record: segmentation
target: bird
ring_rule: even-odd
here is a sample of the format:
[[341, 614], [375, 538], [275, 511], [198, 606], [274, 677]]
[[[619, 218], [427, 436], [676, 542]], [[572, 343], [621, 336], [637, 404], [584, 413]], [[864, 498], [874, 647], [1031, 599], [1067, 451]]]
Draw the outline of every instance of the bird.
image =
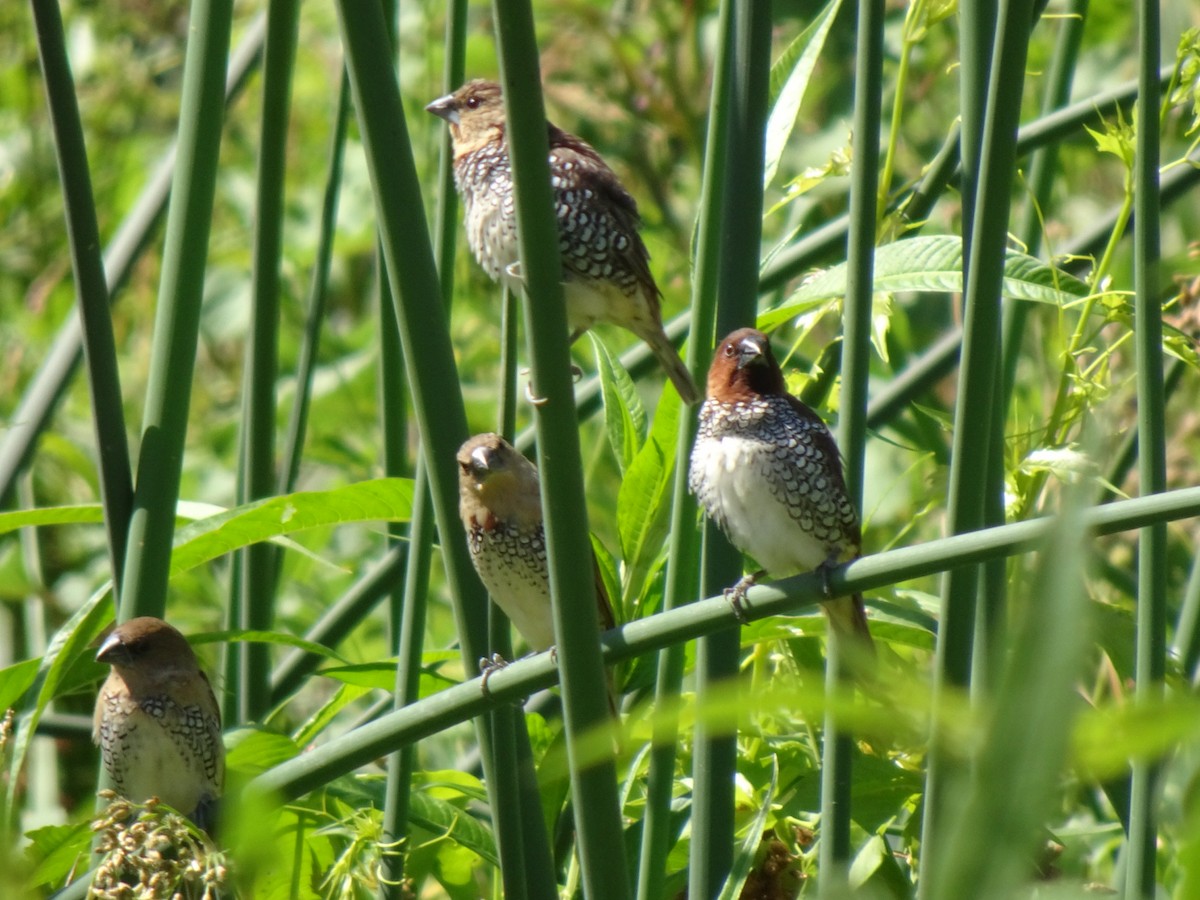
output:
[[146, 616], [130, 619], [113, 630], [99, 647], [96, 660], [112, 668], [100, 690], [95, 707], [93, 739], [100, 747], [103, 764], [117, 793], [131, 801], [142, 803], [154, 797], [192, 819], [198, 826], [212, 832], [225, 777], [225, 757], [219, 708], [210, 684], [187, 640], [178, 630], [159, 618]]
[[[486, 432], [469, 438], [458, 451], [460, 511], [473, 564], [490, 595], [533, 651], [550, 649], [555, 642], [538, 469], [500, 435]], [[615, 621], [611, 603], [593, 556], [593, 567], [597, 599], [597, 630], [613, 628]]]
[[[550, 173], [565, 281], [564, 290], [572, 343], [595, 323], [604, 322], [624, 327], [648, 344], [685, 403], [693, 405], [701, 398], [691, 375], [663, 329], [660, 305], [662, 295], [649, 268], [649, 255], [639, 233], [640, 221], [636, 202], [593, 146], [547, 121]], [[478, 78], [428, 104], [425, 109], [449, 123], [454, 157], [453, 168], [457, 190], [463, 199], [467, 239], [474, 256], [488, 276], [516, 290], [521, 283], [511, 164], [506, 129], [506, 117], [500, 85]]]
[[[768, 573], [777, 578], [814, 570], [827, 574], [829, 568], [861, 556], [861, 531], [857, 511], [846, 490], [840, 453], [832, 435], [818, 414], [787, 391], [782, 370], [773, 355], [767, 335], [750, 327], [726, 335], [717, 349], [707, 377], [706, 398], [700, 409], [698, 434], [690, 456], [689, 487], [703, 509], [741, 552], [751, 557], [763, 568], [743, 578], [728, 593], [736, 613], [742, 618], [741, 600], [756, 579]], [[828, 600], [822, 604], [835, 631], [874, 651], [861, 594]]]

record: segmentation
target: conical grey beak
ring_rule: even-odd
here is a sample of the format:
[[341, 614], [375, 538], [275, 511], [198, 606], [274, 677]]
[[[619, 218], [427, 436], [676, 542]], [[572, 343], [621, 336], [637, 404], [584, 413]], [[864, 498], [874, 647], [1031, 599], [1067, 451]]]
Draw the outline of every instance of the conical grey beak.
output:
[[459, 124], [460, 119], [453, 95], [449, 94], [434, 100], [425, 107], [427, 111], [441, 118], [450, 123], [455, 125]]
[[761, 341], [753, 337], [745, 337], [738, 344], [739, 351], [737, 365], [738, 370], [744, 368], [748, 365], [765, 361], [766, 350]]

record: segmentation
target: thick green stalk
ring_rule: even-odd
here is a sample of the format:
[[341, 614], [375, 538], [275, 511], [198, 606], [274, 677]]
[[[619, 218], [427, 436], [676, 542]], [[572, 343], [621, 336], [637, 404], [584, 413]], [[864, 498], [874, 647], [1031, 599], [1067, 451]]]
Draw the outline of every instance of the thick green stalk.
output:
[[[478, 678], [447, 689], [396, 712], [392, 712], [274, 768], [254, 779], [253, 788], [278, 792], [284, 801], [291, 800], [406, 744], [472, 718], [497, 705], [511, 702], [555, 683], [559, 671], [547, 653], [514, 662], [489, 678], [489, 698], [480, 692]], [[835, 596], [874, 590], [1002, 556], [1013, 556], [1044, 548], [1061, 524], [1058, 519], [1047, 517], [998, 526], [871, 555], [829, 572], [829, 584]], [[731, 627], [735, 615], [721, 592], [694, 603], [629, 622], [608, 635], [603, 642], [606, 663], [614, 663]], [[1200, 486], [1117, 502], [1083, 511], [1078, 528], [1098, 537], [1133, 530], [1148, 524], [1200, 516]], [[809, 573], [750, 588], [744, 605], [751, 620], [778, 615], [792, 615], [825, 599], [823, 577], [817, 573]]]
[[[1159, 291], [1160, 239], [1159, 228], [1160, 84], [1157, 76], [1160, 56], [1160, 13], [1158, 0], [1142, 0], [1138, 5], [1139, 59], [1139, 93], [1134, 171], [1134, 330], [1137, 377], [1137, 404], [1139, 489], [1143, 496], [1166, 490], [1165, 429], [1163, 390], [1162, 310]], [[1165, 524], [1157, 523], [1145, 527], [1139, 536], [1135, 671], [1137, 699], [1151, 702], [1162, 694], [1165, 669], [1166, 578], [1167, 534]], [[1156, 784], [1159, 762], [1140, 758], [1133, 763], [1130, 825], [1127, 845], [1125, 897], [1153, 898], [1156, 893], [1156, 853], [1157, 837]]]
[[[252, 258], [251, 303], [244, 377], [240, 504], [271, 496], [276, 488], [275, 453], [276, 387], [278, 376], [278, 346], [280, 295], [280, 269], [283, 252], [283, 212], [288, 120], [299, 19], [298, 0], [270, 0], [267, 15], [267, 36], [264, 51], [263, 98]], [[243, 549], [239, 600], [240, 626], [247, 630], [270, 631], [274, 618], [278, 551], [265, 543]], [[270, 707], [270, 645], [258, 642], [241, 645], [238, 688], [240, 722], [259, 721]]]
[[194, 365], [224, 106], [224, 84], [232, 14], [231, 0], [196, 0], [191, 7], [188, 42], [184, 67], [179, 133], [179, 153], [172, 186], [134, 496], [125, 568], [125, 590], [120, 600], [120, 617], [164, 614], [166, 594]]
[[[1033, 0], [1011, 0], [1000, 7], [987, 107], [978, 141], [964, 129], [963, 144], [980, 146], [980, 165], [965, 285], [965, 312], [960, 384], [955, 413], [954, 449], [951, 461], [948, 530], [954, 535], [982, 528], [986, 521], [988, 478], [979, 463], [988, 459], [995, 419], [978, 411], [991, 409], [998, 378], [998, 355], [995, 337], [1000, 328], [1000, 294], [1007, 237], [1008, 214], [1016, 153], [1015, 146]], [[975, 568], [965, 564], [950, 571], [944, 579], [936, 665], [935, 696], [944, 689], [966, 685], [970, 674], [970, 653], [974, 636], [973, 615], [978, 577]], [[933, 864], [944, 836], [942, 818], [953, 768], [937, 747], [936, 734], [928, 761], [921, 848], [920, 895], [935, 896]]]
[[[729, 30], [718, 37], [727, 43], [725, 142], [721, 191], [709, 199], [719, 204], [721, 231], [709, 235], [718, 242], [716, 338], [755, 321], [761, 238], [765, 132], [769, 86], [771, 7], [769, 2], [722, 4], [721, 22]], [[737, 769], [737, 733], [715, 730], [702, 719], [694, 734], [692, 837], [690, 848], [689, 896], [715, 897], [728, 878], [733, 863], [735, 784]], [[738, 676], [740, 657], [740, 628], [730, 628], [700, 640], [697, 647], [697, 696], [700, 704]], [[709, 594], [731, 585], [741, 574], [740, 556], [710, 521], [705, 530], [702, 590]]]
[[[693, 269], [689, 343], [686, 361], [698, 385], [703, 383], [702, 373], [709, 360], [715, 335], [717, 280], [720, 256], [721, 198], [724, 181], [728, 118], [727, 85], [729, 77], [727, 41], [717, 42], [704, 160]], [[655, 691], [657, 713], [648, 764], [645, 811], [642, 823], [642, 838], [637, 879], [637, 897], [641, 900], [656, 900], [663, 894], [672, 828], [671, 808], [674, 791], [678, 722], [667, 713], [680, 693], [686, 660], [685, 647], [680, 643], [665, 647], [658, 656]], [[669, 559], [664, 590], [664, 609], [674, 609], [695, 601], [699, 587], [696, 571], [700, 537], [695, 527], [697, 507], [686, 485], [690, 453], [699, 426], [696, 415], [680, 415], [671, 518]], [[722, 7], [719, 35], [727, 32], [728, 5]]]
[[985, 733], [980, 740], [975, 776], [959, 783], [960, 792], [946, 815], [950, 826], [941, 845], [945, 850], [930, 862], [938, 878], [927, 894], [939, 900], [1013, 897], [1028, 885], [1030, 860], [1034, 858], [1046, 817], [1054, 814], [1062, 767], [1066, 764], [1074, 717], [1080, 707], [1075, 691], [1089, 644], [1089, 604], [1084, 583], [1089, 536], [1082, 526], [1081, 506], [1088, 490], [1076, 485], [1067, 498], [1063, 514], [1057, 518], [1030, 589], [1032, 601], [1024, 606], [1022, 620], [1004, 662]]
[[[424, 463], [417, 461], [414, 511], [408, 533], [410, 551], [398, 607], [393, 616], [398, 661], [394, 694], [394, 708], [401, 708], [418, 700], [421, 663], [423, 653], [430, 566], [435, 534], [434, 523]], [[388, 757], [382, 840], [384, 877], [380, 879], [380, 900], [397, 900], [401, 895], [408, 850], [409, 801], [416, 762], [416, 747], [408, 744]], [[434, 251], [437, 262], [441, 302], [448, 318], [453, 292], [453, 263], [456, 244], [457, 195], [453, 184], [451, 147], [446, 129], [438, 129], [441, 138], [434, 232]], [[458, 0], [449, 5], [445, 39], [444, 82], [448, 90], [463, 80], [466, 27], [466, 1]], [[386, 377], [399, 379], [403, 374], [397, 370]], [[394, 320], [389, 329], [396, 331]]]
[[611, 752], [589, 765], [582, 760], [586, 732], [608, 721], [609, 714], [603, 665], [595, 631], [596, 599], [570, 363], [558, 233], [547, 161], [549, 151], [531, 4], [513, 1], [493, 4], [507, 121], [506, 137], [512, 164], [518, 244], [526, 297], [524, 318], [532, 368], [532, 391], [545, 401], [535, 407], [538, 460], [556, 643], [562, 676], [565, 732], [572, 794], [575, 810], [576, 842], [585, 896], [621, 899], [629, 895], [615, 767]]
[[[440, 296], [441, 287], [423, 214], [423, 201], [389, 46], [383, 12], [376, 4], [358, 4], [340, 0], [338, 8], [355, 104], [374, 190], [383, 255], [392, 288], [414, 415], [418, 426], [438, 532], [445, 537], [459, 533], [456, 451], [468, 434], [466, 420], [444, 307], [429, 300]], [[487, 600], [469, 558], [465, 541], [443, 539], [441, 548], [457, 624], [464, 666], [471, 671], [486, 649]], [[504, 775], [495, 770], [490, 727], [482, 719], [475, 724], [492, 804], [496, 804], [495, 783]], [[502, 869], [519, 869], [525, 860], [512, 858], [502, 840], [500, 846]], [[548, 862], [532, 864], [533, 871], [549, 870]], [[536, 797], [525, 797], [526, 802], [536, 806]], [[395, 743], [382, 752], [398, 749]]]
[[[865, 450], [873, 292], [873, 265], [877, 227], [880, 153], [879, 136], [881, 128], [883, 79], [882, 67], [885, 3], [881, 0], [858, 4], [853, 137], [848, 246], [848, 276], [843, 312], [842, 370], [837, 439], [845, 465], [846, 487], [861, 519], [865, 478]], [[819, 895], [829, 897], [844, 892], [851, 849], [851, 798], [853, 745], [851, 735], [839, 728], [832, 704], [825, 718], [821, 780], [821, 838], [819, 846]], [[842, 664], [841, 639], [831, 628], [828, 637], [827, 687], [831, 695], [846, 688], [847, 674]], [[905, 81], [901, 79], [897, 94], [897, 107]]]
[[[1080, 49], [1089, 0], [1072, 0], [1069, 10], [1059, 21], [1059, 32], [1047, 77], [1042, 106], [1042, 115], [1048, 115], [1066, 106], [1069, 100]], [[1018, 235], [1030, 255], [1038, 255], [1042, 243], [1044, 214], [1051, 201], [1058, 157], [1056, 144], [1050, 143], [1038, 149], [1029, 161], [1027, 181], [1029, 192], [1022, 223]], [[1029, 304], [1010, 300], [1006, 305], [1002, 346], [1004, 355], [1001, 394], [1006, 409], [1011, 403], [1017, 365], [1020, 358], [1025, 319], [1029, 311]]]
[[313, 376], [317, 363], [321, 332], [324, 325], [328, 282], [336, 228], [336, 220], [342, 177], [342, 165], [346, 141], [346, 129], [350, 112], [349, 80], [343, 68], [340, 80], [336, 110], [331, 134], [328, 170], [326, 176], [316, 254], [309, 290], [304, 330], [297, 361], [293, 405], [290, 413], [280, 468], [277, 492], [283, 494], [294, 490], [303, 453], [310, 403]]
[[133, 487], [114, 336], [86, 149], [57, 0], [33, 0], [32, 6], [62, 188], [87, 369], [98, 455], [100, 486], [115, 596], [120, 596], [133, 494]]
[[[419, 461], [417, 466], [413, 513], [410, 525], [408, 563], [405, 569], [395, 649], [398, 657], [393, 709], [399, 709], [414, 703], [419, 697], [419, 685], [426, 618], [428, 584], [435, 530], [424, 467]], [[413, 744], [407, 744], [388, 757], [387, 778], [381, 842], [381, 859], [383, 876], [380, 880], [379, 895], [382, 900], [399, 900], [403, 895], [403, 877], [409, 847], [408, 838], [409, 801], [417, 747]], [[401, 545], [395, 545], [391, 552], [398, 550]]]

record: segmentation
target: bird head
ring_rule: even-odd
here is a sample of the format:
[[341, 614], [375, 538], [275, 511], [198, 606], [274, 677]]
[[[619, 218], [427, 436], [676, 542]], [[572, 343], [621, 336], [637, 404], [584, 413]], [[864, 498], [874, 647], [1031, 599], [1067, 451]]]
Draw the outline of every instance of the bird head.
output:
[[762, 395], [786, 395], [786, 387], [782, 372], [772, 353], [769, 340], [765, 334], [752, 328], [742, 328], [727, 335], [716, 350], [708, 375], [707, 390], [709, 398], [723, 402], [734, 402]]
[[485, 433], [473, 437], [463, 444], [457, 455], [460, 489], [460, 513], [467, 528], [475, 523], [487, 526], [497, 520], [530, 526], [542, 521], [539, 477], [535, 466], [503, 438], [493, 433]]
[[449, 123], [457, 154], [467, 152], [503, 136], [505, 113], [500, 85], [494, 82], [477, 79], [468, 82], [453, 93], [441, 97], [426, 105], [426, 110]]
[[183, 671], [194, 671], [198, 669], [196, 658], [188, 642], [179, 631], [162, 620], [154, 617], [145, 616], [128, 620], [112, 631], [100, 646], [95, 660], [123, 670], [147, 668]]

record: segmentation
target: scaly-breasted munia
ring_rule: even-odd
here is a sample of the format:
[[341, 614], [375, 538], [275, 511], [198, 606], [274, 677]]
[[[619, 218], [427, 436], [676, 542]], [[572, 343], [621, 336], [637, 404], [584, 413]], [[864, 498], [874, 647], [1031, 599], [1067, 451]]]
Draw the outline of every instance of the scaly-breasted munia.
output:
[[[564, 287], [572, 342], [598, 321], [626, 327], [650, 346], [685, 403], [698, 402], [700, 395], [686, 367], [664, 332], [660, 308], [661, 294], [650, 270], [648, 253], [638, 231], [640, 223], [636, 202], [596, 151], [583, 140], [548, 123], [549, 163], [565, 282]], [[472, 252], [486, 273], [516, 290], [521, 279], [513, 271], [519, 259], [512, 174], [506, 130], [506, 116], [499, 84], [474, 79], [453, 93], [433, 101], [425, 108], [449, 123], [453, 142], [455, 182], [464, 202], [467, 237]]]
[[216, 805], [224, 787], [225, 759], [219, 710], [212, 688], [186, 639], [178, 630], [156, 617], [138, 617], [121, 624], [105, 639], [97, 654], [97, 660], [112, 667], [99, 692], [94, 713], [94, 740], [100, 745], [103, 762], [116, 792], [132, 801], [141, 803], [153, 796], [193, 819], [199, 825], [210, 830], [215, 822]]
[[[859, 557], [861, 550], [860, 523], [845, 486], [840, 454], [831, 433], [816, 412], [787, 392], [783, 375], [765, 334], [747, 327], [729, 334], [717, 349], [707, 378], [707, 397], [700, 411], [700, 430], [690, 458], [689, 486], [703, 508], [742, 552], [752, 557], [763, 569], [739, 582], [732, 592], [735, 607], [755, 578], [766, 573], [778, 578], [839, 564]], [[873, 647], [860, 594], [822, 603], [834, 628], [841, 634], [855, 635]]]
[[[501, 608], [531, 648], [536, 651], [548, 650], [555, 642], [539, 481], [537, 468], [499, 435], [487, 433], [471, 437], [458, 451], [460, 498], [460, 513], [465, 529], [472, 561], [492, 599]], [[607, 592], [596, 568], [597, 621], [600, 631], [613, 627], [614, 619]]]

